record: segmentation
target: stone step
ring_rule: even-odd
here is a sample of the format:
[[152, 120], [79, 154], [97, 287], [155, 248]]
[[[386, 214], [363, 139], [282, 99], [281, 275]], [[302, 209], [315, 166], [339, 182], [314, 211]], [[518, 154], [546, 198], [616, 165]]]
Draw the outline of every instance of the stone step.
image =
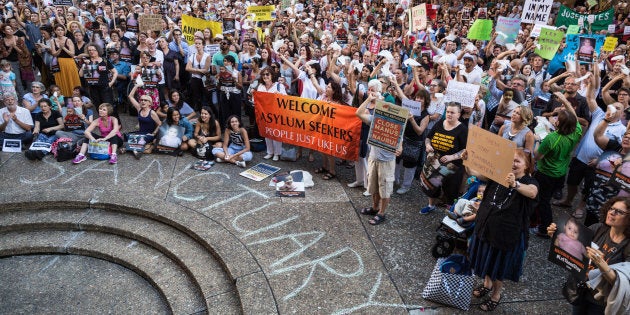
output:
[[143, 243], [122, 236], [95, 231], [57, 230], [53, 229], [38, 230], [31, 229], [18, 231], [6, 231], [0, 232], [0, 257], [29, 254], [48, 254], [52, 253], [77, 255], [93, 257], [117, 263], [135, 272], [144, 278], [150, 283], [161, 293], [171, 312], [175, 314], [181, 314], [208, 313], [204, 298], [191, 277], [174, 261], [156, 249]]
[[100, 231], [124, 236], [128, 238], [148, 244], [169, 257], [181, 266], [196, 283], [206, 299], [213, 296], [236, 290], [228, 275], [224, 272], [222, 266], [208, 250], [176, 228], [150, 218], [139, 215], [101, 209], [70, 209], [66, 210], [33, 210], [13, 211], [0, 213], [0, 230], [27, 230], [52, 228], [61, 229], [72, 229], [82, 231]]

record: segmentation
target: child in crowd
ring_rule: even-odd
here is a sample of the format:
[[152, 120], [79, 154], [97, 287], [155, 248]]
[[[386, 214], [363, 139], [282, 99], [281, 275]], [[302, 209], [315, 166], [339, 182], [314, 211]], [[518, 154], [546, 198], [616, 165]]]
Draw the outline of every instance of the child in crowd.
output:
[[17, 97], [16, 86], [16, 77], [15, 73], [11, 71], [11, 64], [7, 60], [3, 59], [0, 63], [0, 98], [4, 97], [4, 95], [11, 94]]
[[460, 226], [464, 227], [468, 227], [473, 223], [476, 218], [477, 210], [478, 210], [486, 188], [486, 184], [480, 184], [477, 191], [477, 195], [473, 198], [469, 200], [462, 198], [459, 199], [455, 205], [453, 211], [448, 213], [449, 217], [457, 222]]
[[232, 163], [244, 168], [246, 167], [246, 162], [251, 160], [253, 156], [250, 150], [250, 145], [247, 130], [243, 128], [239, 117], [235, 115], [232, 115], [227, 118], [226, 127], [223, 138], [223, 147], [217, 148], [213, 148], [212, 152], [216, 158], [216, 162], [227, 162]]

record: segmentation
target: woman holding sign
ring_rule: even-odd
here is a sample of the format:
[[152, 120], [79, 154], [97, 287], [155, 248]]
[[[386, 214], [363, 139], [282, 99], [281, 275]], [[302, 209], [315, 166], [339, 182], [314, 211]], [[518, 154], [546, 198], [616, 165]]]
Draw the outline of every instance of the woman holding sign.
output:
[[[625, 262], [630, 262], [630, 199], [626, 197], [614, 197], [602, 205], [600, 212], [601, 222], [592, 225], [588, 228], [593, 232], [594, 237], [592, 241], [597, 247], [586, 247], [586, 254], [590, 260], [588, 279], [577, 279], [572, 273], [568, 278], [562, 293], [573, 306], [573, 314], [620, 314], [625, 313], [621, 304], [624, 296], [622, 287], [627, 287], [628, 279], [627, 265], [624, 274], [620, 263]], [[593, 291], [586, 289], [585, 281], [590, 279], [589, 284], [597, 289], [606, 288], [603, 292], [598, 292], [603, 295], [596, 299], [595, 294], [597, 290]], [[546, 230], [550, 237], [558, 230], [556, 224], [552, 222]], [[611, 289], [620, 294], [609, 294], [605, 292], [612, 292]], [[598, 284], [594, 285], [593, 281]]]
[[[429, 198], [429, 204], [420, 211], [421, 214], [427, 214], [435, 210], [440, 197], [442, 195], [447, 204], [452, 202], [459, 196], [459, 189], [464, 172], [462, 164], [461, 155], [466, 146], [468, 131], [466, 124], [462, 124], [459, 120], [461, 113], [461, 104], [457, 102], [451, 102], [446, 104], [446, 114], [444, 119], [436, 124], [434, 128], [430, 131], [425, 141], [427, 156], [421, 179], [423, 191]], [[425, 171], [432, 167], [434, 171]]]
[[[504, 279], [518, 282], [521, 275], [525, 253], [527, 246], [527, 230], [529, 226], [529, 217], [533, 211], [538, 195], [538, 183], [531, 175], [534, 169], [534, 165], [530, 154], [521, 149], [517, 149], [514, 154], [512, 172], [507, 175], [504, 183], [489, 182], [478, 210], [475, 228], [470, 242], [469, 253], [474, 274], [484, 279], [483, 283], [472, 291], [475, 298], [483, 298], [491, 293], [486, 301], [479, 306], [482, 311], [492, 311], [497, 307], [501, 299]], [[478, 177], [482, 180], [486, 180], [474, 170], [467, 168], [468, 173]], [[461, 158], [468, 159], [468, 153], [464, 150]]]

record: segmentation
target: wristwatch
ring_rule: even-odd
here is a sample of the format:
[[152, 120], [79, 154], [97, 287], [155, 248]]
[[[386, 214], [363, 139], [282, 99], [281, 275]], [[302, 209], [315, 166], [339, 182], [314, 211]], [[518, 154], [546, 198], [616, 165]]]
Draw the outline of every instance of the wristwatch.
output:
[[515, 189], [516, 189], [520, 188], [521, 184], [519, 181], [515, 181]]

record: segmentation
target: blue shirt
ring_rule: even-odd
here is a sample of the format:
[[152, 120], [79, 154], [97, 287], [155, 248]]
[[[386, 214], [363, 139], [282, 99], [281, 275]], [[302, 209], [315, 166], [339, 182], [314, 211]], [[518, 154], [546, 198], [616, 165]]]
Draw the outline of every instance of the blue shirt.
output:
[[125, 75], [127, 78], [127, 80], [130, 79], [129, 76], [131, 70], [130, 65], [129, 63], [125, 61], [119, 60], [118, 63], [112, 63], [119, 75]]
[[188, 60], [189, 48], [189, 46], [185, 40], [181, 40], [181, 45], [184, 51], [184, 56], [181, 56], [181, 53], [179, 48], [175, 42], [176, 41], [171, 41], [168, 46], [169, 50], [175, 51], [178, 55], [179, 57], [183, 57], [184, 59], [184, 64], [187, 64]]

